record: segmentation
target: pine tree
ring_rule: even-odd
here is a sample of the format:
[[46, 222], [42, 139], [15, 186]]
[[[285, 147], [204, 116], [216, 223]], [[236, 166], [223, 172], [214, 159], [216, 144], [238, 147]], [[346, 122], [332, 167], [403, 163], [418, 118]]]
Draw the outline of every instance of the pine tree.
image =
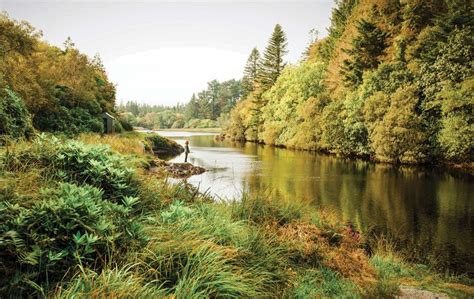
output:
[[352, 42], [352, 49], [347, 50], [345, 51], [351, 58], [344, 61], [342, 73], [344, 75], [344, 79], [348, 86], [356, 86], [360, 84], [362, 80], [362, 74], [367, 69], [372, 69], [377, 67], [379, 63], [379, 57], [383, 54], [385, 49], [387, 46], [386, 39], [388, 34], [379, 28], [374, 24], [365, 20], [360, 20], [357, 26], [357, 29], [359, 34]]
[[251, 93], [255, 88], [255, 84], [257, 79], [259, 67], [260, 54], [257, 48], [253, 48], [249, 56], [244, 69], [244, 75], [242, 80], [242, 84], [243, 94], [244, 97]]
[[195, 118], [199, 118], [199, 107], [198, 100], [195, 94], [193, 94], [191, 99], [187, 105], [186, 104], [185, 116], [186, 120], [195, 119]]
[[276, 81], [286, 64], [283, 59], [283, 57], [287, 52], [287, 41], [286, 36], [281, 26], [278, 23], [275, 27], [264, 54], [263, 59], [260, 66], [260, 70], [258, 76], [258, 81], [262, 88], [265, 90], [269, 89]]

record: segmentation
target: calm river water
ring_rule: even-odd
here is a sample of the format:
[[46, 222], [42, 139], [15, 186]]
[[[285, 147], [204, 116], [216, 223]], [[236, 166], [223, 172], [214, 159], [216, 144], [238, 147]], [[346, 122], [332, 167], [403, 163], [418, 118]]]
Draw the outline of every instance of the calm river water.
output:
[[[316, 207], [334, 210], [344, 221], [352, 222], [367, 234], [371, 232], [388, 234], [402, 248], [415, 256], [438, 259], [439, 265], [474, 277], [474, 177], [448, 171], [419, 168], [404, 168], [372, 163], [364, 161], [344, 159], [328, 155], [277, 148], [250, 143], [240, 143], [229, 141], [214, 141], [214, 134], [206, 133], [160, 131], [160, 135], [169, 137], [183, 145], [185, 140], [190, 140], [190, 151], [189, 162], [208, 169], [204, 174], [188, 178], [188, 182], [199, 187], [201, 191], [207, 191], [220, 199], [232, 199], [239, 198], [244, 190], [250, 194], [257, 193], [269, 194], [288, 200], [309, 202]], [[177, 162], [184, 162], [184, 154], [171, 160]]]

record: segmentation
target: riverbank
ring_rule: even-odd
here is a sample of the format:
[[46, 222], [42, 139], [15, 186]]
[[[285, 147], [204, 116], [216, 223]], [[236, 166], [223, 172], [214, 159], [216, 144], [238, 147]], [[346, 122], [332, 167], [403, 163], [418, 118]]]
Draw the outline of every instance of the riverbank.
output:
[[474, 162], [467, 162], [457, 163], [450, 161], [444, 161], [440, 160], [435, 163], [416, 163], [418, 164], [410, 163], [403, 163], [395, 162], [379, 161], [375, 159], [369, 155], [358, 155], [353, 153], [345, 155], [341, 153], [302, 147], [291, 147], [283, 145], [277, 144], [267, 144], [262, 141], [236, 139], [228, 135], [224, 132], [222, 132], [214, 139], [218, 141], [229, 140], [243, 143], [247, 142], [280, 148], [299, 151], [304, 151], [323, 154], [328, 155], [344, 158], [357, 159], [374, 163], [392, 165], [403, 167], [436, 167], [436, 168], [460, 171], [469, 175], [474, 176]]
[[168, 128], [156, 130], [151, 130], [144, 128], [139, 128], [137, 127], [133, 129], [137, 131], [161, 131], [180, 132], [198, 132], [217, 133], [221, 133], [223, 129], [219, 128], [189, 128], [169, 129]]
[[8, 296], [36, 295], [40, 297], [67, 298], [72, 296], [125, 297], [388, 297], [398, 294], [401, 284], [457, 296], [474, 296], [472, 281], [459, 277], [450, 277], [433, 273], [428, 267], [406, 263], [385, 240], [379, 239], [370, 257], [364, 249], [365, 239], [355, 230], [350, 229], [329, 212], [311, 209], [302, 203], [283, 201], [278, 198], [244, 196], [235, 202], [217, 202], [187, 184], [168, 184], [165, 177], [149, 174], [147, 170], [155, 157], [144, 150], [142, 136], [135, 134], [128, 136], [117, 135], [103, 137], [84, 135], [75, 140], [60, 140], [50, 136], [42, 136], [31, 143], [21, 142], [1, 151], [0, 208], [4, 216], [0, 221], [1, 246], [0, 294]]

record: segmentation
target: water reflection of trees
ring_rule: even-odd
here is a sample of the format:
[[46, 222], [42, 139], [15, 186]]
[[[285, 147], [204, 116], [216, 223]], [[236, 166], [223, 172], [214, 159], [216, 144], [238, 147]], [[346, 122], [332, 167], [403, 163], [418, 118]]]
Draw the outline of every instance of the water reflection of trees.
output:
[[461, 180], [446, 173], [438, 173], [434, 171], [411, 168], [400, 168], [387, 165], [341, 159], [336, 157], [253, 145], [243, 148], [245, 154], [257, 155], [262, 164], [261, 170], [246, 177], [245, 182], [250, 192], [259, 192], [266, 189], [282, 199], [291, 201], [300, 200], [311, 202], [316, 205], [336, 210], [344, 220], [354, 222], [365, 231], [375, 226], [383, 231], [388, 231], [396, 238], [420, 247], [412, 249], [430, 251], [435, 255], [441, 254], [446, 248], [451, 247], [449, 254], [466, 258], [471, 255], [474, 237], [474, 203], [469, 199], [474, 188], [469, 180]]

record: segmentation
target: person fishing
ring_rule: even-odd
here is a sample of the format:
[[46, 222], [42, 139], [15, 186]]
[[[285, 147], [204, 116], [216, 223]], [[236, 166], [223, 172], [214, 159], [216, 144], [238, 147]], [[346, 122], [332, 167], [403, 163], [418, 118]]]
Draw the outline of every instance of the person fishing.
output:
[[187, 139], [185, 142], [185, 162], [184, 160], [185, 164], [187, 162], [188, 154], [190, 153], [189, 146], [189, 142]]

